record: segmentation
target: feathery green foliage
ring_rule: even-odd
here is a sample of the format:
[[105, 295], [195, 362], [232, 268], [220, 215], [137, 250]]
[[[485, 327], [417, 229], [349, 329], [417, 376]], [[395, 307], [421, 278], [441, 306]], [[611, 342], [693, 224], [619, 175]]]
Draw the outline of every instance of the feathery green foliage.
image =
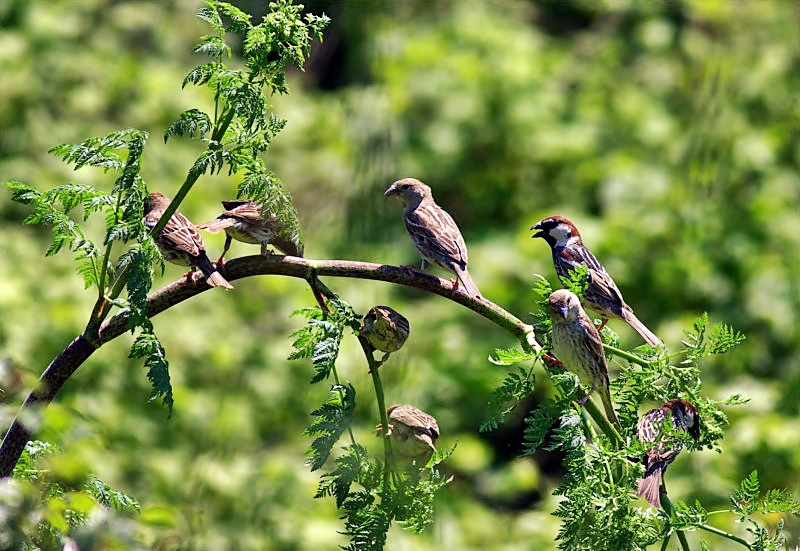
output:
[[164, 348], [154, 332], [150, 320], [146, 319], [142, 324], [141, 329], [132, 346], [129, 354], [129, 358], [144, 358], [144, 364], [147, 369], [147, 378], [152, 387], [149, 400], [153, 400], [160, 397], [163, 405], [167, 408], [171, 415], [172, 408], [174, 404], [173, 392], [170, 379], [169, 366]]
[[[254, 25], [247, 14], [230, 4], [213, 0], [208, 0], [198, 16], [211, 27], [214, 34], [204, 36], [193, 52], [213, 59], [190, 70], [182, 85], [206, 86], [214, 93], [215, 107], [213, 116], [195, 108], [184, 111], [165, 133], [165, 142], [174, 136], [187, 136], [205, 143], [206, 147], [191, 168], [185, 186], [187, 190], [201, 175], [218, 173], [227, 165], [229, 175], [243, 172], [244, 176], [238, 187], [236, 197], [254, 200], [261, 205], [262, 211], [274, 214], [278, 222], [276, 226], [279, 236], [299, 242], [298, 216], [290, 196], [276, 175], [266, 167], [259, 155], [265, 152], [276, 135], [285, 127], [286, 121], [275, 114], [265, 95], [265, 88], [271, 94], [288, 92], [285, 70], [288, 63], [302, 71], [313, 38], [322, 40], [322, 31], [329, 22], [327, 16], [301, 15], [302, 6], [283, 0], [270, 3], [270, 10], [261, 23]], [[224, 41], [229, 32], [243, 40], [245, 69], [230, 69], [223, 61], [231, 56], [230, 46]]]
[[[44, 549], [59, 549], [64, 546], [68, 536], [87, 524], [92, 516], [104, 511], [108, 514], [127, 516], [138, 514], [141, 509], [136, 499], [110, 486], [92, 474], [80, 474], [76, 477], [68, 460], [64, 468], [59, 462], [65, 455], [54, 443], [33, 440], [27, 444], [10, 480], [0, 496], [0, 516], [3, 520], [3, 528], [0, 532], [0, 540], [6, 548], [30, 549], [34, 547]], [[36, 513], [34, 500], [46, 501], [47, 507], [44, 513]], [[11, 542], [10, 538], [21, 538], [17, 543], [18, 547], [7, 547]]]
[[322, 406], [311, 412], [314, 419], [310, 426], [304, 431], [303, 435], [315, 438], [306, 453], [309, 459], [309, 465], [312, 471], [321, 468], [329, 456], [334, 446], [343, 432], [348, 429], [351, 424], [356, 403], [356, 390], [350, 383], [333, 385], [330, 390], [328, 400]]
[[[527, 367], [515, 366], [505, 377], [501, 385], [491, 392], [488, 398], [488, 406], [485, 418], [480, 427], [481, 432], [493, 430], [503, 423], [506, 417], [517, 405], [521, 400], [533, 392], [535, 383], [533, 366]], [[500, 364], [499, 362], [525, 361], [530, 360], [531, 355], [514, 350], [510, 352], [495, 350], [497, 361], [498, 365], [509, 365], [508, 363]]]
[[[565, 454], [564, 465], [568, 473], [554, 494], [563, 497], [553, 514], [562, 520], [557, 540], [559, 549], [642, 550], [677, 531], [707, 530], [709, 514], [698, 501], [692, 507], [679, 502], [668, 516], [653, 515], [651, 510], [636, 508], [631, 501], [637, 478], [643, 475], [642, 466], [630, 459], [643, 456], [648, 446], [638, 440], [635, 433], [643, 402], [653, 401], [659, 404], [673, 397], [685, 397], [697, 407], [701, 421], [701, 438], [696, 443], [685, 431], [676, 429], [668, 422], [657, 428], [657, 440], [666, 447], [681, 446], [691, 451], [705, 447], [718, 450], [727, 418], [721, 407], [745, 403], [738, 394], [721, 401], [703, 396], [699, 365], [703, 358], [728, 351], [743, 341], [743, 335], [722, 323], [709, 331], [707, 314], [695, 320], [693, 332], [687, 332], [686, 349], [670, 357], [648, 347], [641, 353], [624, 351], [606, 344], [609, 356], [614, 359], [620, 372], [610, 385], [622, 425], [622, 440], [595, 429], [585, 414], [577, 415], [572, 408], [575, 400], [583, 394], [575, 375], [559, 372], [557, 366], [548, 366], [547, 370], [556, 390], [556, 397], [540, 404], [526, 417], [525, 454], [533, 454], [541, 447], [547, 450], [559, 450]], [[754, 472], [732, 495], [734, 510], [742, 518], [771, 509], [788, 513], [797, 509], [796, 497], [785, 491], [768, 492], [761, 501], [757, 479]], [[518, 399], [524, 396], [527, 377], [532, 378], [532, 370], [515, 364], [515, 369], [493, 393], [493, 398]], [[766, 548], [781, 540], [780, 529], [772, 537], [755, 523], [750, 530], [753, 535], [753, 548]], [[549, 285], [540, 277], [535, 288], [538, 296], [544, 299], [550, 294]], [[546, 300], [540, 300], [538, 318], [541, 327], [547, 327]], [[514, 362], [522, 357], [502, 351], [495, 354], [502, 364], [507, 356]], [[498, 417], [491, 417], [481, 428], [496, 428]], [[604, 331], [603, 336], [617, 344], [615, 335]], [[671, 357], [684, 358], [678, 366], [671, 365]], [[504, 415], [507, 411], [494, 405], [490, 409]]]
[[333, 299], [328, 304], [330, 311], [325, 313], [319, 306], [300, 309], [293, 312], [292, 316], [300, 315], [309, 320], [306, 326], [289, 336], [295, 339], [292, 344], [293, 350], [288, 356], [289, 360], [311, 358], [315, 373], [310, 383], [317, 383], [328, 378], [335, 367], [335, 363], [338, 357], [341, 342], [346, 327], [352, 328], [358, 326], [358, 319], [351, 307], [343, 301]]

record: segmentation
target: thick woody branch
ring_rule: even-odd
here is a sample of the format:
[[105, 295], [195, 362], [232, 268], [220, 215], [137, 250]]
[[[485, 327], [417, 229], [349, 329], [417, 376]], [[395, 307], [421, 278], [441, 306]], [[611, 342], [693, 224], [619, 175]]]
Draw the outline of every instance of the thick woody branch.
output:
[[[250, 256], [233, 259], [226, 263], [222, 272], [228, 282], [259, 275], [277, 275], [300, 278], [309, 281], [317, 276], [341, 277], [367, 279], [415, 287], [449, 299], [474, 311], [518, 338], [525, 349], [538, 353], [541, 349], [531, 327], [497, 305], [483, 298], [470, 297], [454, 288], [451, 282], [432, 275], [399, 267], [364, 262], [336, 260], [318, 260], [274, 255], [270, 256]], [[82, 334], [70, 343], [51, 363], [42, 375], [37, 386], [28, 396], [0, 445], [0, 477], [10, 476], [26, 444], [32, 437], [32, 430], [23, 423], [21, 414], [33, 407], [43, 407], [50, 403], [63, 385], [82, 363], [86, 361], [96, 349], [128, 331], [128, 313], [122, 312], [105, 321], [91, 341]], [[148, 298], [148, 316], [152, 317], [163, 311], [211, 288], [204, 281], [193, 283], [182, 279], [151, 293]]]

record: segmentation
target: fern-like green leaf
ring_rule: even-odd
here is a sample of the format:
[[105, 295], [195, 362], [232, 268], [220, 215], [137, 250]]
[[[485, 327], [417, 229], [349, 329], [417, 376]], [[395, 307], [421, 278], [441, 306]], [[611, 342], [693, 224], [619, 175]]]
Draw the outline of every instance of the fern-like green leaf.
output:
[[134, 497], [127, 495], [120, 491], [111, 487], [94, 475], [90, 475], [89, 479], [84, 485], [83, 490], [100, 504], [110, 508], [117, 512], [140, 512], [141, 508], [138, 502]]
[[143, 329], [136, 338], [129, 353], [129, 358], [144, 358], [144, 363], [147, 370], [147, 377], [152, 387], [150, 401], [160, 397], [163, 405], [167, 407], [170, 415], [174, 404], [173, 393], [169, 372], [169, 366], [164, 349], [157, 337], [152, 331], [152, 327], [145, 323]]
[[506, 375], [501, 385], [490, 393], [488, 403], [488, 410], [485, 418], [480, 427], [480, 431], [483, 432], [496, 429], [499, 424], [503, 423], [507, 414], [511, 412], [521, 400], [533, 392], [534, 388], [534, 376], [532, 367], [526, 368], [517, 367]]
[[328, 400], [322, 406], [311, 413], [314, 419], [309, 427], [304, 431], [303, 435], [315, 438], [306, 453], [309, 459], [309, 465], [312, 471], [321, 468], [329, 456], [334, 445], [345, 430], [350, 426], [355, 405], [356, 393], [355, 389], [350, 383], [333, 385], [330, 390]]
[[206, 134], [212, 131], [213, 124], [208, 114], [198, 109], [190, 109], [181, 113], [178, 120], [172, 123], [165, 132], [164, 138], [165, 144], [171, 136], [188, 136], [192, 138], [204, 139]]
[[489, 357], [489, 361], [496, 365], [503, 366], [507, 366], [531, 360], [534, 354], [523, 351], [517, 348], [501, 349], [497, 347]]
[[759, 502], [760, 484], [758, 478], [757, 471], [753, 470], [741, 483], [739, 487], [734, 490], [730, 497], [734, 512], [739, 516], [741, 520], [759, 510]]

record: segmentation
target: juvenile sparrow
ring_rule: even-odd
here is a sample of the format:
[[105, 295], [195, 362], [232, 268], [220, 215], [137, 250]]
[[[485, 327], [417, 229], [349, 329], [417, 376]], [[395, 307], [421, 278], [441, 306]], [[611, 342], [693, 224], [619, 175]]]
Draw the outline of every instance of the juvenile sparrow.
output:
[[[394, 438], [397, 445], [393, 448], [399, 457], [409, 460], [418, 460], [423, 464], [429, 459], [431, 454], [436, 451], [435, 443], [439, 436], [439, 429], [436, 418], [409, 404], [399, 404], [391, 406], [387, 410], [389, 425], [386, 436]], [[380, 432], [383, 425], [378, 425], [375, 432]]]
[[267, 255], [267, 245], [271, 244], [286, 255], [303, 257], [303, 247], [297, 234], [290, 239], [282, 236], [283, 227], [274, 214], [263, 215], [261, 207], [258, 203], [248, 200], [230, 200], [222, 202], [224, 209], [223, 213], [214, 220], [198, 225], [197, 228], [216, 233], [224, 229], [226, 233], [226, 242], [222, 253], [216, 265], [222, 265], [224, 256], [228, 250], [233, 239], [250, 244], [261, 244], [261, 255]]
[[453, 218], [434, 201], [430, 187], [415, 178], [406, 178], [394, 182], [385, 192], [385, 197], [398, 196], [404, 204], [403, 219], [405, 226], [422, 258], [421, 269], [425, 270], [430, 262], [455, 274], [456, 278], [452, 281], [455, 289], [459, 281], [463, 284], [464, 290], [469, 296], [480, 297], [480, 292], [467, 271], [468, 254], [465, 242]]
[[[684, 430], [696, 441], [700, 436], [700, 421], [698, 413], [695, 407], [687, 401], [682, 399], [671, 399], [658, 408], [649, 411], [642, 417], [637, 426], [637, 438], [644, 443], [657, 442], [663, 431], [663, 424], [670, 418], [675, 430]], [[683, 448], [683, 443], [678, 440], [670, 440], [668, 444], [663, 438], [645, 453], [643, 460], [646, 469], [644, 477], [637, 480], [638, 488], [637, 494], [645, 499], [654, 507], [660, 508], [660, 492], [666, 493], [663, 477], [669, 464], [673, 462]]]
[[384, 363], [392, 352], [399, 350], [404, 344], [410, 333], [409, 320], [388, 306], [379, 305], [372, 308], [365, 314], [362, 325], [359, 331], [374, 349], [384, 352], [382, 359], [378, 362], [378, 366]]
[[638, 332], [647, 343], [652, 346], [664, 345], [662, 341], [643, 324], [634, 314], [630, 306], [626, 303], [614, 281], [592, 253], [584, 246], [579, 232], [572, 222], [561, 216], [553, 216], [542, 220], [529, 229], [538, 231], [532, 236], [543, 238], [551, 247], [555, 270], [561, 280], [569, 279], [569, 271], [582, 264], [588, 267], [589, 284], [583, 298], [587, 308], [599, 312], [603, 320], [600, 329], [602, 329], [609, 318], [622, 319]]
[[608, 420], [614, 424], [620, 426], [610, 397], [608, 368], [599, 334], [591, 320], [584, 311], [577, 296], [566, 289], [560, 289], [552, 293], [549, 298], [549, 311], [552, 322], [552, 341], [554, 353], [565, 369], [577, 375], [582, 384], [590, 385], [590, 390], [580, 403], [584, 402], [594, 390], [598, 390]]
[[[233, 288], [216, 269], [207, 256], [202, 238], [188, 218], [176, 210], [155, 240], [164, 260], [180, 265], [200, 268], [209, 286], [222, 286], [228, 289]], [[170, 204], [170, 200], [161, 193], [151, 193], [145, 201], [143, 222], [146, 227], [153, 228]], [[187, 275], [188, 279], [192, 274], [191, 270]]]

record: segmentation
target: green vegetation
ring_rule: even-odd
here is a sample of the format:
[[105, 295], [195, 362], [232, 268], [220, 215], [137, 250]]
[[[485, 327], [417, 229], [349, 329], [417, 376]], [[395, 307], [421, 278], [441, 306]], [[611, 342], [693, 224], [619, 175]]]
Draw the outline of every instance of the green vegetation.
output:
[[[10, 426], [28, 392], [50, 406], [26, 408], [20, 416], [35, 438], [15, 465], [15, 482], [0, 493], [0, 547], [60, 549], [68, 533], [81, 548], [238, 549], [528, 549], [782, 549], [796, 546], [798, 440], [800, 231], [797, 136], [798, 22], [792, 3], [659, 2], [316, 2], [309, 5], [192, 3], [10, 2], [0, 4], [0, 181], [0, 256], [0, 428]], [[546, 351], [549, 319], [540, 304], [556, 280], [547, 246], [530, 238], [529, 224], [556, 212], [573, 219], [643, 321], [666, 341], [667, 352], [635, 347], [642, 341], [620, 321], [603, 330], [622, 430], [620, 439], [591, 401], [577, 411], [575, 378], [550, 366], [526, 337], [527, 322]], [[250, 196], [278, 215], [286, 232], [302, 234], [308, 259], [253, 258], [258, 248], [234, 242], [227, 265], [235, 291], [171, 285], [183, 272], [161, 262], [140, 220], [145, 191], [162, 191], [196, 223], [216, 217], [221, 199]], [[397, 266], [419, 262], [394, 203], [381, 196], [393, 179], [419, 176], [458, 222], [470, 247], [470, 270], [484, 296], [503, 309], [482, 307], [405, 270], [313, 259], [355, 259]], [[664, 513], [631, 499], [644, 446], [631, 437], [639, 415], [678, 393], [700, 409], [704, 431], [669, 468]], [[393, 463], [392, 439], [375, 437], [374, 425], [387, 426], [386, 405], [409, 402], [436, 416], [442, 435], [426, 468], [406, 470]], [[358, 333], [360, 314], [376, 304], [390, 304], [411, 320], [410, 340], [379, 369]], [[68, 368], [35, 387], [41, 372], [69, 345]], [[212, 258], [222, 248], [222, 237], [203, 235]]]

